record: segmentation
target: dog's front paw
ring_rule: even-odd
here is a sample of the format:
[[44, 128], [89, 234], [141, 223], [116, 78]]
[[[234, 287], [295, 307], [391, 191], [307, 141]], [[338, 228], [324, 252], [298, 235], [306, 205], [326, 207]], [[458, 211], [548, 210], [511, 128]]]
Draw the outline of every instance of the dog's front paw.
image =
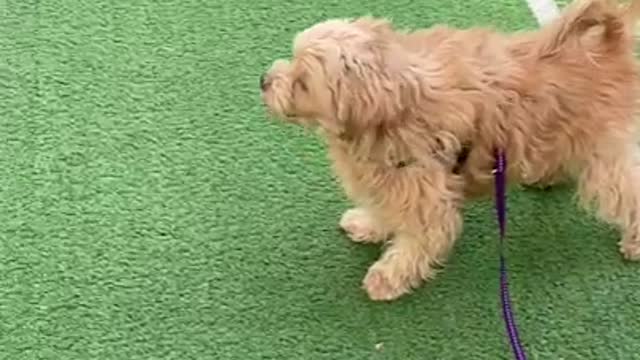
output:
[[640, 261], [640, 241], [630, 241], [626, 240], [620, 242], [619, 247], [620, 245], [620, 251], [626, 260], [635, 261]]
[[376, 224], [375, 220], [369, 215], [367, 211], [361, 208], [354, 208], [348, 210], [343, 214], [339, 224], [340, 226], [354, 242], [379, 242], [385, 239], [386, 235], [381, 228], [380, 224]]
[[635, 261], [640, 261], [640, 231], [636, 227], [632, 227], [630, 230], [625, 233], [625, 235], [618, 245], [619, 245], [620, 252], [626, 260]]
[[398, 272], [391, 268], [389, 264], [384, 264], [379, 261], [371, 266], [363, 281], [363, 287], [366, 291], [370, 299], [376, 301], [389, 301], [394, 300], [411, 291], [411, 283], [405, 278], [399, 276]]

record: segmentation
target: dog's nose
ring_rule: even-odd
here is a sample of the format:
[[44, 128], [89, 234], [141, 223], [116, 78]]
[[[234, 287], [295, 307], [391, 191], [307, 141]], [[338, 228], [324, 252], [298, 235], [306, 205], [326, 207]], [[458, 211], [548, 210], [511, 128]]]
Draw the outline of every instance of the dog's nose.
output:
[[266, 90], [267, 86], [265, 74], [263, 72], [260, 77], [260, 87], [263, 91]]

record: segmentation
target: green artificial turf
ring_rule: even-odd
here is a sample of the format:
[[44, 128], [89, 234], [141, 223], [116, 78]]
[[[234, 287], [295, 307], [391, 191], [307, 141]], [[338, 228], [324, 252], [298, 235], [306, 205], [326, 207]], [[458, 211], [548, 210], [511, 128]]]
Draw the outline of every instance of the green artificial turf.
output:
[[[361, 279], [378, 254], [377, 247], [352, 244], [336, 229], [340, 213], [349, 206], [331, 177], [321, 142], [311, 135], [267, 119], [259, 100], [258, 77], [275, 58], [289, 55], [294, 33], [325, 18], [369, 14], [392, 17], [399, 25], [420, 27], [442, 22], [462, 26], [493, 24], [504, 31], [536, 27], [524, 0], [338, 1], [208, 1], [4, 0], [0, 4], [0, 360], [53, 359], [143, 360], [152, 359], [349, 359], [445, 359], [509, 359], [498, 303], [496, 230], [491, 203], [478, 203], [467, 208], [465, 232], [443, 274], [411, 295], [391, 304], [370, 302], [359, 287]], [[522, 338], [532, 359], [640, 359], [640, 267], [623, 263], [616, 250], [617, 233], [574, 209], [567, 188], [549, 192], [531, 191], [510, 193], [509, 257], [513, 295]]]

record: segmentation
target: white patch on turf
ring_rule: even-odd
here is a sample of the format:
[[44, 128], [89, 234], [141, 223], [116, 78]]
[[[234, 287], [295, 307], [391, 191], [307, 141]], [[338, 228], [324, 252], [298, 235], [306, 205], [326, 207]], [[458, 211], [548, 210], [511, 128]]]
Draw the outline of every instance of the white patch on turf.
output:
[[528, 5], [531, 11], [537, 19], [538, 24], [543, 25], [554, 19], [558, 16], [559, 12], [559, 8], [554, 0], [527, 0]]

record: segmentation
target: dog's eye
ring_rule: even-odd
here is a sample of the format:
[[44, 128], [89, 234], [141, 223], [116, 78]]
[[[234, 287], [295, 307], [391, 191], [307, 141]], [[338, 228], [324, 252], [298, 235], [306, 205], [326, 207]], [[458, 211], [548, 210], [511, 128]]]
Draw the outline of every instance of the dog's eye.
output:
[[309, 91], [308, 90], [308, 88], [305, 82], [301, 79], [296, 79], [294, 83], [294, 87], [296, 87], [300, 89], [305, 92]]

